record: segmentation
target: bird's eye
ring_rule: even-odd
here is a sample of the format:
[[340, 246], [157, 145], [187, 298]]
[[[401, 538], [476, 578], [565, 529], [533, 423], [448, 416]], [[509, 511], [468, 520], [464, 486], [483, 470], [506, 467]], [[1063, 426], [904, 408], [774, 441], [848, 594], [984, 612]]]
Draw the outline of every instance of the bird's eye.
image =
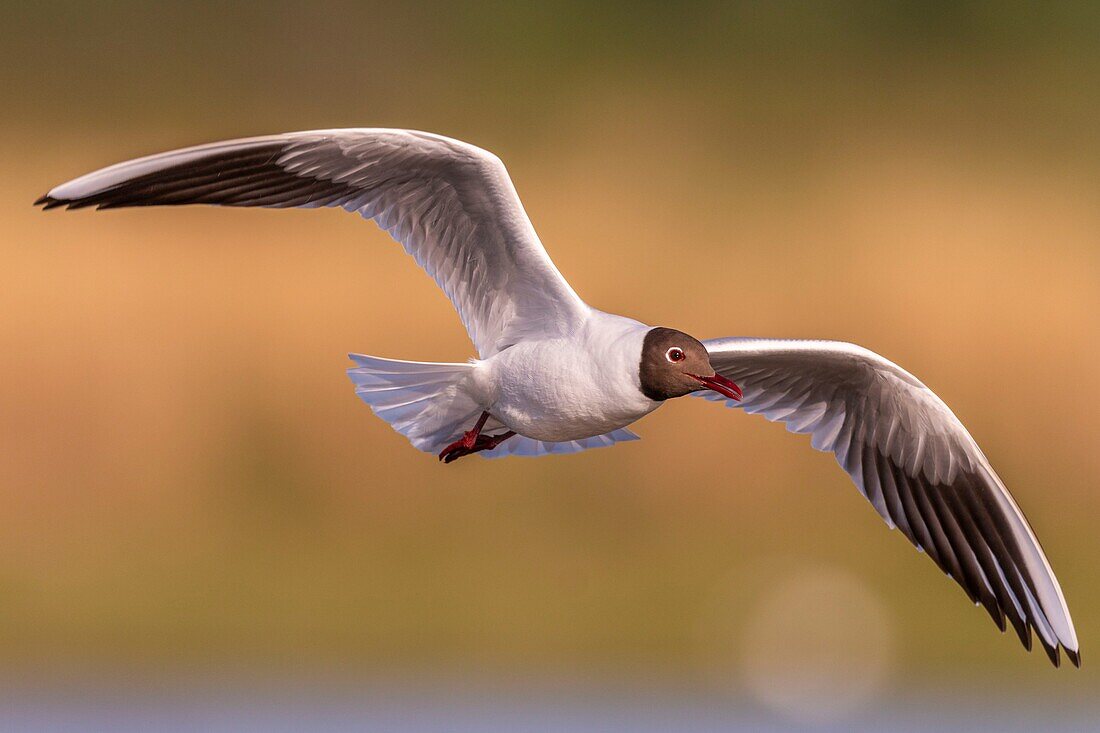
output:
[[669, 362], [676, 363], [684, 360], [685, 354], [683, 350], [677, 347], [672, 347], [666, 351], [666, 358]]

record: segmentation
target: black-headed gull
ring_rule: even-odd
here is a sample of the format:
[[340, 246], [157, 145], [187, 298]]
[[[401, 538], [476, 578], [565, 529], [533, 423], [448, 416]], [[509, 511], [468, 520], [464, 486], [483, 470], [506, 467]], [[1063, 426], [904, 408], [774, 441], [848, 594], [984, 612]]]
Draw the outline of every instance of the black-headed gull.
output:
[[477, 452], [490, 456], [568, 453], [637, 438], [625, 428], [672, 398], [697, 394], [785, 423], [790, 431], [811, 434], [813, 447], [831, 452], [882, 517], [924, 551], [1005, 629], [1006, 617], [1029, 650], [1033, 629], [1056, 666], [1062, 649], [1079, 666], [1079, 645], [1061, 589], [1028, 523], [970, 434], [942, 401], [911, 374], [869, 350], [841, 342], [728, 338], [700, 341], [680, 331], [650, 326], [592, 308], [581, 300], [552, 263], [529, 220], [501, 160], [470, 144], [428, 133], [391, 129], [338, 129], [249, 138], [193, 147], [113, 165], [56, 187], [35, 203], [50, 208], [207, 204], [262, 207], [340, 207], [376, 221], [431, 275], [452, 301], [479, 354], [468, 363], [409, 362], [355, 354], [349, 374], [361, 399], [416, 447], [448, 461]]

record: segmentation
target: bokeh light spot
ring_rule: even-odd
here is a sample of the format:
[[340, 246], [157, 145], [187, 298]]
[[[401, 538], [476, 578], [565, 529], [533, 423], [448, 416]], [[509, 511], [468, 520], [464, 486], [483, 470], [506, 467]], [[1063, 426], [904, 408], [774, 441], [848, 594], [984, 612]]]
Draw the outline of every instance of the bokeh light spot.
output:
[[783, 715], [803, 723], [831, 723], [845, 718], [865, 707], [883, 689], [889, 677], [893, 656], [893, 630], [889, 613], [873, 590], [854, 575], [832, 568], [803, 568], [781, 577], [750, 611], [744, 631], [740, 668], [746, 685], [754, 698]]

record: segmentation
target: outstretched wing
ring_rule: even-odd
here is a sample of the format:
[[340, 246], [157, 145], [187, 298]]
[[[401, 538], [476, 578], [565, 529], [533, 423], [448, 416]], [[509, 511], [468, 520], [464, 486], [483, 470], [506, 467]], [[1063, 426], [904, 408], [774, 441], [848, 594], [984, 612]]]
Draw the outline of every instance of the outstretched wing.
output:
[[[1003, 631], [1007, 616], [1027, 649], [1034, 629], [1055, 666], [1060, 663], [1059, 648], [1079, 667], [1079, 648], [1073, 624], [1059, 585], [1030, 526], [977, 444], [948, 407], [929, 389], [909, 373], [879, 355], [855, 345], [837, 342], [729, 338], [704, 341], [716, 371], [739, 384], [745, 399], [726, 403], [786, 424], [790, 431], [811, 434], [814, 449], [834, 452], [838, 462], [889, 525], [898, 528], [964, 588], [972, 600], [983, 605]], [[725, 399], [711, 391], [698, 394], [709, 399]]]
[[528, 333], [552, 334], [567, 332], [589, 311], [555, 267], [535, 233], [502, 162], [489, 152], [456, 140], [417, 131], [382, 129], [346, 129], [303, 132], [227, 141], [173, 151], [111, 166], [58, 186], [35, 203], [50, 208], [64, 206], [68, 208], [203, 204], [257, 207], [340, 207], [374, 220], [400, 242], [450, 298], [482, 359], [498, 352]]

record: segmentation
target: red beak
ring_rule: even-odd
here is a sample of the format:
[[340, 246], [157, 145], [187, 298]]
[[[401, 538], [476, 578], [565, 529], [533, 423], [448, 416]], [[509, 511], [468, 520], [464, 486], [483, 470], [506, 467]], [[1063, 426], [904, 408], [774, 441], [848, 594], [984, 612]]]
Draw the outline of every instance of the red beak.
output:
[[719, 393], [728, 398], [739, 401], [743, 398], [742, 390], [731, 380], [717, 373], [709, 377], [696, 375], [693, 374], [689, 375], [696, 379], [705, 387]]

